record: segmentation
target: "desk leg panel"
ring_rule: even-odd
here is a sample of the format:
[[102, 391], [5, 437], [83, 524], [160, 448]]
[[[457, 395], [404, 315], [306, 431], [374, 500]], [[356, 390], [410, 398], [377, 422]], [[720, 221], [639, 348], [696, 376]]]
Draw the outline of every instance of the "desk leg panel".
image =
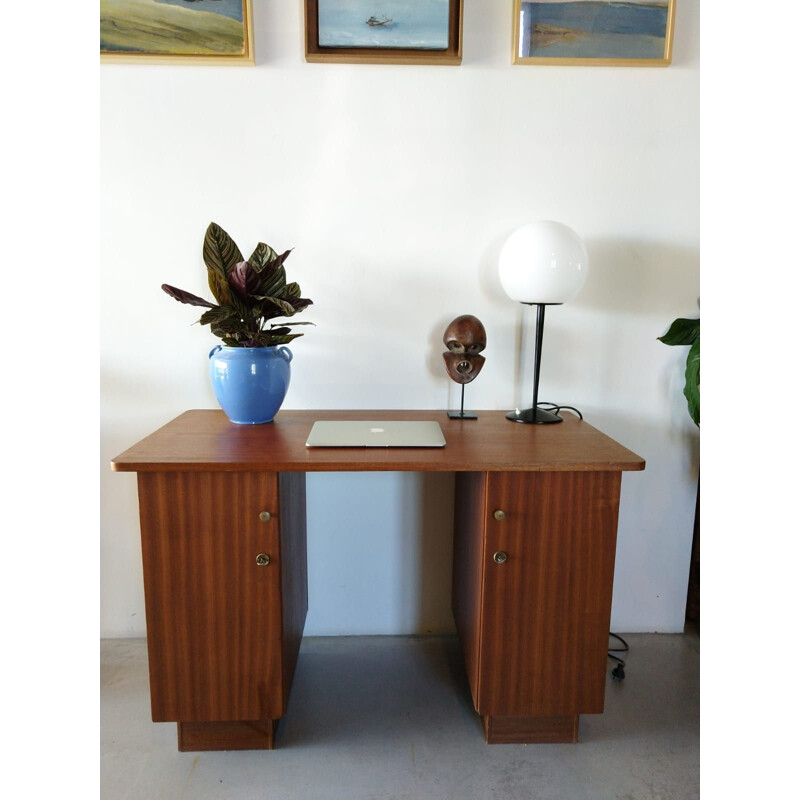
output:
[[308, 606], [306, 494], [306, 474], [301, 472], [279, 474], [280, 529], [281, 543], [281, 572], [283, 675], [284, 708], [287, 704], [303, 633]]
[[465, 668], [472, 694], [473, 702], [477, 710], [480, 663], [480, 651], [483, 593], [484, 566], [487, 472], [458, 472], [455, 477], [455, 494], [452, 599], [452, 610], [464, 658]]
[[[152, 472], [138, 475], [152, 714], [153, 721], [211, 722], [279, 719], [284, 713], [281, 580], [281, 547], [277, 473], [207, 472]], [[258, 565], [257, 555], [270, 555], [268, 565]], [[260, 512], [270, 511], [270, 520], [261, 521]]]

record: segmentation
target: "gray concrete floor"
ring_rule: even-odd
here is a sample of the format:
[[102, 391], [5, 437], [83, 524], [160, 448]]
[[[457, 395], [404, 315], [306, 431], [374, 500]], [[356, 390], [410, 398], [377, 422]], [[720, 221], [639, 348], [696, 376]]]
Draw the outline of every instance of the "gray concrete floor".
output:
[[178, 753], [175, 723], [151, 723], [145, 640], [104, 640], [101, 644], [101, 797], [105, 800], [249, 800], [254, 797], [272, 800], [490, 800], [691, 800], [699, 797], [699, 636], [691, 632], [681, 635], [632, 634], [625, 637], [630, 645], [624, 682], [608, 681], [604, 714], [581, 716], [579, 744], [486, 745], [471, 702], [455, 637], [364, 637], [310, 638], [303, 641], [288, 710], [278, 729], [277, 749], [270, 751]]

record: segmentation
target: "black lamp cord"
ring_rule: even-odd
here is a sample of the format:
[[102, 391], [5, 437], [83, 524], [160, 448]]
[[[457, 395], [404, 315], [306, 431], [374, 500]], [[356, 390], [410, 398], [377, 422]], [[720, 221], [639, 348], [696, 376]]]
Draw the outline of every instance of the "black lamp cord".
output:
[[563, 405], [559, 405], [549, 402], [541, 401], [537, 403], [537, 407], [544, 407], [544, 410], [548, 411], [557, 415], [563, 409], [569, 410], [575, 412], [580, 419], [583, 420], [583, 415], [578, 409], [571, 406]]
[[621, 658], [611, 653], [627, 653], [629, 649], [629, 645], [623, 638], [616, 634], [610, 632], [609, 636], [619, 641], [623, 646], [619, 648], [608, 648], [608, 658], [612, 660], [617, 664], [611, 673], [612, 680], [621, 681], [625, 679], [625, 661]]

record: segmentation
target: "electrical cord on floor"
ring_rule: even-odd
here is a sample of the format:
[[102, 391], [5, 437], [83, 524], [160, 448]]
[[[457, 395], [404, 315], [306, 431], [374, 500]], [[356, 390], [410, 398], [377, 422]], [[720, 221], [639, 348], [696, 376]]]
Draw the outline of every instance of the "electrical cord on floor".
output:
[[623, 659], [611, 654], [616, 652], [627, 653], [629, 649], [628, 643], [620, 636], [610, 631], [609, 636], [614, 638], [621, 642], [624, 647], [616, 648], [608, 647], [608, 658], [616, 662], [617, 666], [611, 671], [611, 676], [614, 681], [623, 681], [625, 677], [625, 662]]
[[542, 401], [537, 403], [537, 407], [547, 407], [543, 409], [555, 414], [556, 414], [563, 409], [569, 410], [575, 412], [580, 419], [583, 420], [583, 415], [577, 408], [565, 405], [560, 405], [544, 401]]

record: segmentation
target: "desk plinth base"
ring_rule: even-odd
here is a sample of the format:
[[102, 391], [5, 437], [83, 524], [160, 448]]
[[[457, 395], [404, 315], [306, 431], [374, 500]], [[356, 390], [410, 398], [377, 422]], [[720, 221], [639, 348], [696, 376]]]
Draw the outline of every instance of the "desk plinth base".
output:
[[578, 741], [579, 715], [539, 716], [511, 716], [481, 715], [485, 739], [488, 744], [521, 743], [574, 743]]
[[191, 722], [178, 722], [178, 751], [209, 751], [275, 749], [275, 734], [279, 720], [255, 720], [251, 721]]

